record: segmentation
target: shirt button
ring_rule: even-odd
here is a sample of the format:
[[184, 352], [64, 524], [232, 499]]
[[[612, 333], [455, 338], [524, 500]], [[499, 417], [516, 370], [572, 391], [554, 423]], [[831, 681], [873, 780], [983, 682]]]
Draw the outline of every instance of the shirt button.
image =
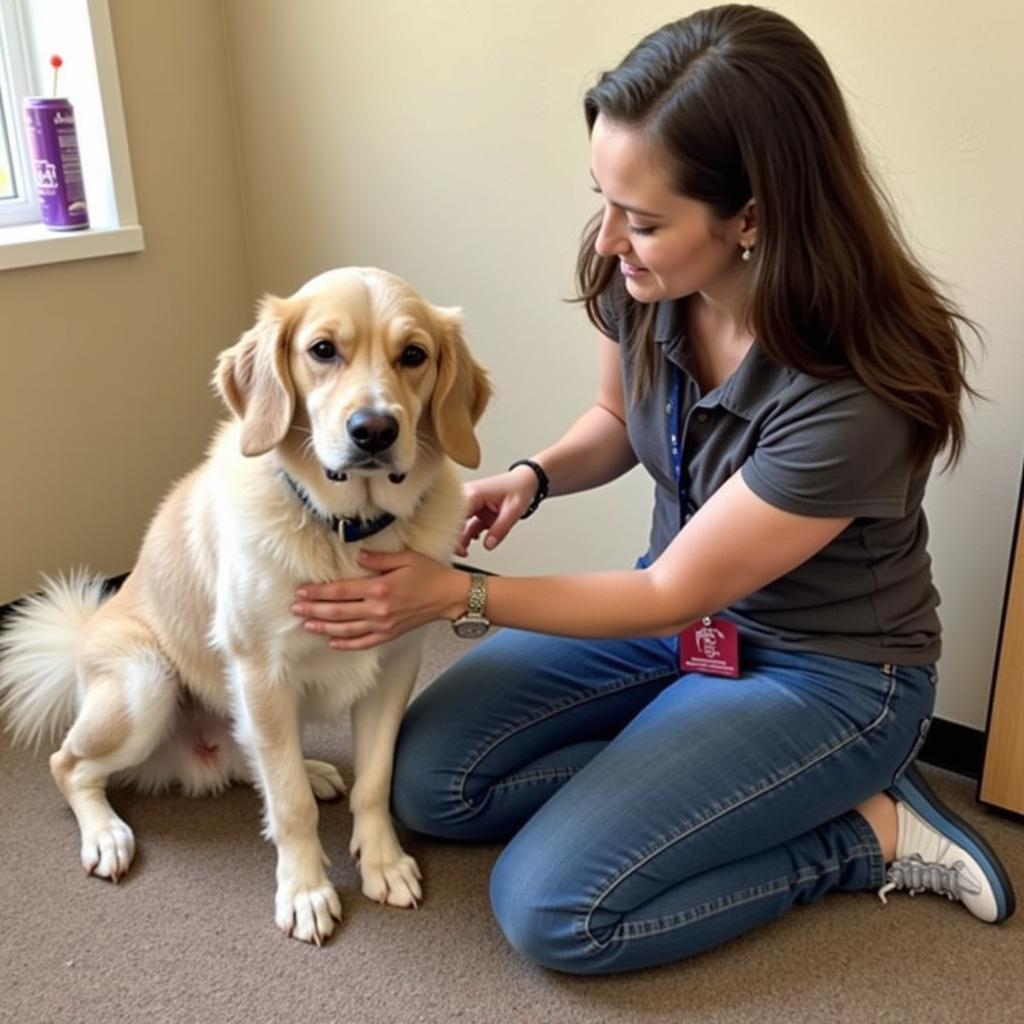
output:
[[696, 418], [698, 422], [703, 423], [708, 421], [710, 417], [706, 411], [701, 410], [696, 413]]
[[666, 415], [671, 415], [672, 407], [672, 402], [667, 402], [665, 406], [665, 411]]

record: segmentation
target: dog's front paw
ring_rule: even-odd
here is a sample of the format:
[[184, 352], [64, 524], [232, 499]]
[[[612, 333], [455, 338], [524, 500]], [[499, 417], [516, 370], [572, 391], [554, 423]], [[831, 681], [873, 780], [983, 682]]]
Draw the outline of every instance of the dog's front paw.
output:
[[336, 921], [340, 921], [342, 916], [341, 902], [334, 888], [325, 877], [321, 883], [309, 886], [302, 886], [291, 883], [280, 883], [277, 890], [275, 919], [278, 926], [289, 936], [320, 946], [333, 933]]
[[401, 853], [396, 859], [377, 863], [369, 863], [360, 859], [360, 869], [363, 883], [362, 891], [368, 898], [382, 904], [398, 907], [417, 907], [422, 898], [422, 889], [420, 883], [422, 877], [416, 861], [409, 855]]
[[422, 898], [421, 873], [415, 860], [403, 851], [389, 824], [386, 828], [377, 826], [363, 827], [356, 826], [350, 848], [352, 855], [358, 859], [364, 895], [378, 903], [399, 907], [417, 907]]
[[82, 832], [81, 859], [83, 866], [89, 874], [116, 882], [128, 871], [135, 854], [135, 840], [131, 828], [115, 814], [111, 813], [104, 821]]
[[335, 767], [328, 763], [307, 758], [304, 762], [308, 779], [316, 799], [323, 801], [329, 801], [339, 799], [347, 793], [347, 788], [343, 779]]

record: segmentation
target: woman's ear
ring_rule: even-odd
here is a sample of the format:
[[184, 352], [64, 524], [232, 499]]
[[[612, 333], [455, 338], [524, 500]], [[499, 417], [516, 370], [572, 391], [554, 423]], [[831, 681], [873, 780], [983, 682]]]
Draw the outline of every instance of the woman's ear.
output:
[[752, 248], [757, 245], [757, 213], [756, 200], [751, 197], [737, 215], [739, 219], [740, 233], [738, 241], [741, 246]]
[[460, 309], [434, 307], [433, 311], [439, 325], [439, 360], [438, 375], [431, 401], [430, 414], [433, 430], [445, 452], [456, 462], [467, 468], [476, 468], [480, 462], [480, 450], [474, 429], [493, 392], [486, 371], [473, 357], [463, 336], [463, 322]]
[[264, 454], [282, 441], [290, 428], [294, 411], [294, 391], [288, 366], [288, 348], [291, 331], [290, 307], [287, 300], [268, 295], [261, 301], [257, 321], [235, 345], [220, 354], [213, 381], [228, 407], [242, 421], [241, 450], [246, 457]]

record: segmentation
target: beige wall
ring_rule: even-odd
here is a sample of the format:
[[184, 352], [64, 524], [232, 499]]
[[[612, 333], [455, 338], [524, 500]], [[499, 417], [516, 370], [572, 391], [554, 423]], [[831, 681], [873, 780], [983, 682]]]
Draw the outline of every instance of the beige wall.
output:
[[110, 0], [139, 215], [147, 239], [144, 253], [0, 272], [0, 344], [3, 352], [0, 410], [2, 500], [0, 508], [0, 602], [36, 585], [40, 573], [86, 563], [109, 575], [130, 569], [146, 522], [168, 483], [200, 459], [218, 409], [208, 386], [216, 351], [233, 341], [249, 320], [252, 304], [247, 272], [235, 141], [225, 63], [221, 4], [212, 0]]
[[[567, 304], [579, 228], [594, 207], [578, 100], [599, 70], [615, 62], [635, 38], [696, 6], [672, 0], [625, 4], [604, 0], [382, 0], [361, 4], [336, 0], [111, 0], [136, 185], [148, 248], [142, 255], [0, 274], [0, 326], [7, 358], [3, 380], [4, 478], [2, 599], [32, 585], [36, 571], [89, 561], [108, 573], [126, 569], [152, 505], [169, 480], [194, 463], [218, 408], [205, 389], [214, 354], [248, 322], [252, 296], [265, 289], [287, 292], [324, 267], [347, 263], [382, 265], [406, 276], [437, 302], [464, 305], [473, 344], [494, 375], [499, 392], [483, 427], [486, 472], [544, 445], [590, 400], [594, 385], [593, 340], [579, 310]], [[1024, 73], [1015, 49], [1024, 29], [1024, 8], [1015, 0], [959, 0], [950, 10], [917, 0], [785, 0], [776, 6], [805, 26], [830, 57], [915, 244], [987, 332], [987, 348], [975, 378], [990, 400], [970, 413], [971, 450], [957, 474], [934, 482], [928, 504], [947, 636], [939, 714], [974, 727], [984, 725], [1024, 439], [1019, 240], [1023, 237], [1021, 107]], [[474, 559], [506, 573], [625, 565], [644, 545], [649, 486], [636, 472], [603, 492], [549, 505], [494, 555]]]
[[[593, 342], [580, 311], [560, 301], [570, 293], [578, 231], [596, 202], [587, 189], [588, 156], [578, 101], [598, 70], [616, 61], [641, 34], [698, 6], [675, 0], [512, 0], [344, 3], [327, 0], [226, 0], [229, 43], [238, 98], [246, 202], [251, 231], [253, 279], [261, 287], [288, 289], [324, 266], [342, 263], [381, 264], [408, 277], [436, 301], [464, 305], [474, 346], [492, 370], [499, 392], [483, 426], [486, 471], [496, 470], [547, 443], [590, 398], [594, 388]], [[962, 0], [941, 6], [925, 0], [783, 0], [775, 6], [802, 24], [829, 55], [916, 246], [987, 332], [987, 351], [975, 377], [990, 400], [970, 413], [971, 449], [957, 475], [935, 481], [929, 499], [936, 576], [943, 591], [946, 637], [939, 714], [977, 728], [984, 725], [1024, 439], [1020, 240], [1024, 237], [1021, 117], [1024, 75], [1017, 50], [1024, 33], [1024, 6], [1016, 0]], [[475, 559], [507, 573], [625, 565], [644, 545], [649, 487], [639, 471], [602, 493], [550, 504], [494, 555]]]

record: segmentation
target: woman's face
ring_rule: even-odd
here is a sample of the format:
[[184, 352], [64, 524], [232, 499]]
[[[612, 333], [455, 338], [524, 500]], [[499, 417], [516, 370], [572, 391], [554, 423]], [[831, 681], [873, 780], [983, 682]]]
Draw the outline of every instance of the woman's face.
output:
[[748, 209], [725, 221], [718, 219], [706, 204], [673, 191], [668, 173], [658, 161], [642, 131], [597, 116], [591, 135], [592, 176], [606, 206], [595, 247], [600, 256], [616, 256], [629, 293], [635, 300], [646, 303], [679, 298], [701, 292], [716, 297], [737, 279], [742, 268], [740, 243], [754, 244]]

